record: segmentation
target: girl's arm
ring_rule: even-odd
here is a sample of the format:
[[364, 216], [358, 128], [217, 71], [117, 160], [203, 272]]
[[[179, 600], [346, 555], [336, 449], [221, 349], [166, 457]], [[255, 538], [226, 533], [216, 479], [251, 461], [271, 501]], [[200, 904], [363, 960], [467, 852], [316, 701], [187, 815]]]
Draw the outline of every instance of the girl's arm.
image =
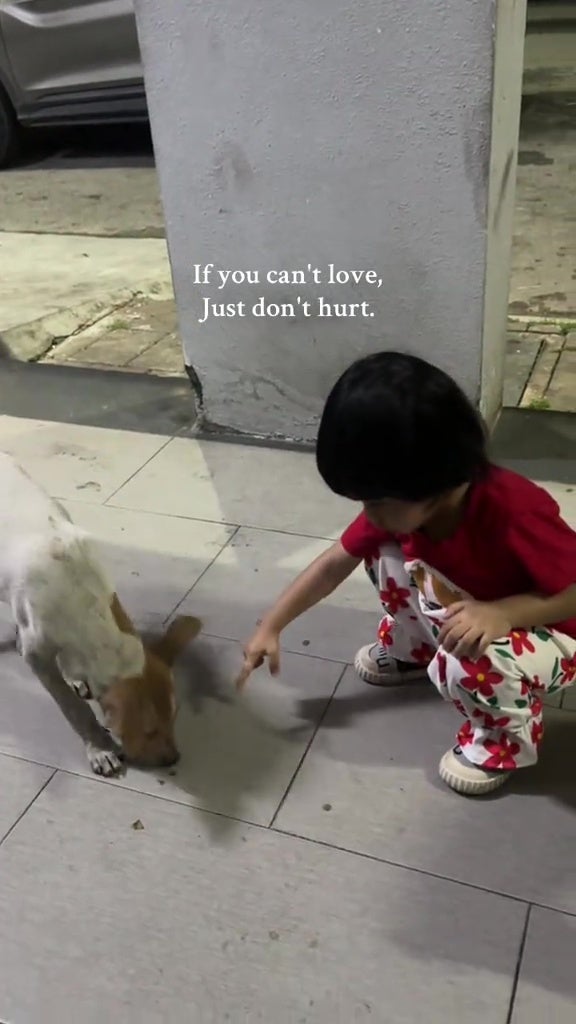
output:
[[357, 567], [361, 560], [348, 554], [339, 540], [317, 558], [288, 586], [262, 620], [262, 626], [279, 633], [298, 617], [332, 593]]
[[290, 584], [263, 618], [259, 626], [244, 648], [244, 664], [236, 684], [241, 689], [253, 670], [261, 666], [267, 657], [269, 662], [270, 671], [275, 675], [279, 670], [279, 639], [281, 631], [298, 617], [332, 593], [360, 564], [361, 559], [349, 555], [339, 540], [319, 556]]

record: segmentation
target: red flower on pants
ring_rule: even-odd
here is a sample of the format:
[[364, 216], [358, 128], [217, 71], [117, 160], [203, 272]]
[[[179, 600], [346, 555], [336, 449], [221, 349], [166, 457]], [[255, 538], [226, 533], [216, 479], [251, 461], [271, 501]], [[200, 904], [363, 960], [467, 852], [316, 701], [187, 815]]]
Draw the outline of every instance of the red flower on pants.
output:
[[476, 661], [472, 661], [466, 658], [461, 658], [461, 665], [467, 675], [460, 680], [460, 685], [466, 689], [472, 691], [478, 691], [483, 697], [490, 698], [493, 694], [493, 688], [503, 680], [503, 676], [499, 673], [493, 670], [491, 661], [487, 656], [483, 656]]
[[531, 728], [531, 736], [532, 742], [535, 746], [539, 745], [542, 739], [544, 728], [542, 721], [537, 722], [533, 721]]
[[511, 742], [507, 737], [503, 736], [499, 741], [486, 740], [483, 745], [491, 756], [483, 763], [482, 767], [486, 769], [512, 769], [516, 767], [515, 755], [519, 754], [520, 746], [517, 742]]
[[392, 615], [396, 614], [398, 610], [409, 607], [410, 591], [405, 588], [401, 588], [391, 576], [386, 581], [386, 589], [380, 591], [380, 599], [386, 608]]
[[535, 675], [531, 682], [532, 689], [539, 690], [545, 690], [545, 684], [541, 681], [537, 675]]
[[434, 649], [428, 643], [424, 643], [418, 648], [416, 648], [411, 651], [411, 657], [416, 664], [429, 665], [433, 658], [435, 653]]
[[562, 685], [572, 682], [576, 677], [576, 655], [574, 655], [570, 658], [563, 658], [561, 661], [561, 668], [563, 673], [563, 677], [561, 681]]
[[499, 718], [494, 718], [490, 713], [481, 713], [483, 718], [483, 724], [485, 728], [493, 730], [496, 729], [502, 729], [509, 725], [510, 721], [510, 718], [506, 716]]
[[511, 640], [513, 653], [517, 656], [521, 656], [524, 650], [530, 653], [535, 653], [535, 646], [530, 638], [530, 634], [525, 630], [516, 629], [509, 634]]
[[438, 668], [439, 680], [440, 684], [445, 685], [447, 684], [447, 660], [446, 655], [442, 652], [438, 652], [436, 656], [436, 660]]
[[538, 698], [534, 698], [530, 706], [530, 713], [532, 717], [538, 717], [542, 712], [543, 706], [543, 702]]
[[392, 635], [393, 623], [389, 621], [383, 621], [380, 625], [378, 632], [378, 638], [382, 646], [393, 646], [393, 637]]
[[468, 720], [459, 731], [457, 735], [457, 739], [460, 746], [464, 747], [474, 741], [474, 729], [471, 722]]
[[461, 714], [466, 717], [467, 713], [467, 712], [463, 704], [458, 699], [454, 699], [453, 702], [454, 706], [459, 712]]

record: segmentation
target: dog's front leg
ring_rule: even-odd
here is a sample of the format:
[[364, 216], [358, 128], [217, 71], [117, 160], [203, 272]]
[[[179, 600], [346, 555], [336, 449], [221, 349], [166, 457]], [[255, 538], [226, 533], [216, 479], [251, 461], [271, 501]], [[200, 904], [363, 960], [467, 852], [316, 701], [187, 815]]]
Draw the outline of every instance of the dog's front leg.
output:
[[17, 652], [18, 654], [22, 654], [22, 649], [19, 631], [17, 627], [14, 627], [11, 634], [0, 641], [0, 653]]
[[27, 652], [24, 657], [40, 681], [58, 705], [69, 723], [85, 744], [88, 760], [93, 771], [97, 774], [108, 776], [117, 776], [123, 774], [125, 770], [122, 752], [110, 735], [98, 721], [88, 703], [77, 695], [65, 681], [52, 657], [46, 657], [37, 652]]

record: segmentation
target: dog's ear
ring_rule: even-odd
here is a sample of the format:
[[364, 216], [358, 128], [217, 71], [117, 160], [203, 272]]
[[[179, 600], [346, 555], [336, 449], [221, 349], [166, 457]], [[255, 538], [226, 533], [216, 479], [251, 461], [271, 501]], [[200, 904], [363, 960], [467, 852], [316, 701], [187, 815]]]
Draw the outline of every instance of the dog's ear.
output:
[[191, 616], [180, 616], [172, 621], [161, 638], [155, 641], [150, 649], [166, 666], [171, 667], [190, 642], [198, 635], [202, 627], [200, 620]]

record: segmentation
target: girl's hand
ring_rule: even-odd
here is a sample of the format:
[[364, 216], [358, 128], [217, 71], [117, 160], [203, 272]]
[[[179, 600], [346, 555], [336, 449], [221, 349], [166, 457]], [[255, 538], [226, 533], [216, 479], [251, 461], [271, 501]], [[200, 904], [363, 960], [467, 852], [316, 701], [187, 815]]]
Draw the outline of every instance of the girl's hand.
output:
[[491, 643], [508, 635], [513, 627], [507, 616], [497, 602], [487, 603], [471, 601], [461, 601], [448, 606], [446, 619], [438, 638], [444, 649], [457, 657], [482, 655]]
[[242, 690], [252, 672], [263, 664], [268, 657], [269, 672], [274, 676], [279, 673], [280, 665], [279, 657], [280, 653], [279, 632], [261, 624], [253, 635], [244, 648], [244, 663], [241, 671], [236, 680], [236, 689]]

